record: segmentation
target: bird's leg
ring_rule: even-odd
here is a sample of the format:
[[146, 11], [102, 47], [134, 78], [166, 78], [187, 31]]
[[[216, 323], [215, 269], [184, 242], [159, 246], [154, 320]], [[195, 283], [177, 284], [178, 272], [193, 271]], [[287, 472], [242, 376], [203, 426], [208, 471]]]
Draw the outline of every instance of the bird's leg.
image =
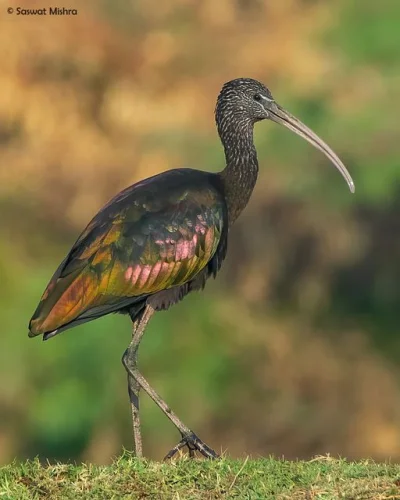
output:
[[179, 444], [168, 453], [165, 458], [171, 458], [177, 451], [185, 446], [189, 447], [189, 453], [192, 457], [195, 449], [207, 458], [218, 458], [217, 454], [197, 437], [177, 416], [153, 389], [142, 375], [137, 368], [136, 361], [137, 349], [140, 341], [144, 333], [146, 326], [154, 312], [154, 310], [151, 306], [147, 306], [134, 333], [132, 341], [124, 353], [122, 360], [124, 366], [128, 373], [128, 382], [130, 385], [130, 393], [138, 393], [137, 386], [144, 390], [163, 412], [173, 423], [181, 433], [182, 439]]
[[[144, 377], [137, 369], [134, 369], [132, 374], [141, 387], [159, 407], [163, 412], [173, 423], [181, 433], [182, 439], [177, 446], [172, 449], [166, 456], [165, 459], [170, 458], [180, 449], [185, 446], [189, 447], [189, 452], [192, 457], [194, 448], [207, 458], [218, 458], [218, 455], [195, 435], [177, 416], [157, 393], [152, 388]], [[131, 368], [124, 363], [126, 359], [124, 354], [123, 362], [127, 370], [131, 373]]]
[[[139, 409], [139, 397], [140, 387], [138, 383], [134, 380], [128, 372], [128, 391], [130, 400], [131, 408], [132, 419], [133, 429], [134, 447], [135, 457], [141, 458], [143, 454], [140, 420]], [[137, 356], [138, 344], [135, 344], [135, 336], [139, 322], [138, 320], [133, 322], [132, 340], [132, 344], [136, 347], [134, 354], [134, 363], [137, 364]]]
[[[141, 458], [143, 454], [140, 420], [139, 409], [139, 400], [140, 386], [133, 375], [128, 372], [128, 389], [131, 405], [134, 443], [136, 457]], [[154, 312], [154, 308], [146, 307], [143, 313], [139, 319], [133, 322], [133, 326], [132, 339], [129, 346], [130, 364], [136, 368], [137, 364], [137, 358], [138, 348], [146, 326]]]

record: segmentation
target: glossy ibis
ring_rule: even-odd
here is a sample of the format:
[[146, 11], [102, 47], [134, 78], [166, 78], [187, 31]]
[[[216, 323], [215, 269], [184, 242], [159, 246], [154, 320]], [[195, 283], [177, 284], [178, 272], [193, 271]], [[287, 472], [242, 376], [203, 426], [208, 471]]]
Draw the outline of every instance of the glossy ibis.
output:
[[137, 355], [139, 344], [148, 323], [155, 311], [167, 309], [192, 291], [202, 289], [210, 275], [215, 277], [226, 255], [228, 230], [248, 203], [257, 179], [258, 169], [257, 153], [253, 141], [253, 126], [258, 121], [268, 119], [283, 125], [306, 140], [325, 154], [338, 169], [354, 193], [354, 184], [350, 175], [336, 154], [311, 130], [277, 104], [268, 89], [261, 83], [253, 79], [241, 78], [226, 83], [218, 96], [215, 113], [217, 129], [225, 151], [226, 166], [219, 174], [185, 168], [172, 170], [150, 177], [127, 188], [118, 194], [99, 211], [80, 236], [51, 279], [29, 324], [29, 336], [43, 335], [44, 341], [69, 328], [114, 312], [128, 314], [133, 322], [132, 340], [122, 359], [128, 375], [128, 385], [132, 411], [134, 441], [137, 456], [142, 456], [142, 446], [139, 415], [139, 390], [143, 389], [175, 425], [183, 438], [166, 456], [171, 457], [181, 448], [187, 446], [192, 457], [196, 450], [206, 457], [214, 459], [218, 455], [197, 437], [172, 411], [152, 388], [137, 368]]

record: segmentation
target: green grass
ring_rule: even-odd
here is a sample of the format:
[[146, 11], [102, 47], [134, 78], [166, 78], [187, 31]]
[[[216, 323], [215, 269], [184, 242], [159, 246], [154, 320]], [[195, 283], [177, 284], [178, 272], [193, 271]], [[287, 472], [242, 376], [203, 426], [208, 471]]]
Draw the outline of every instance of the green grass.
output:
[[370, 461], [354, 462], [322, 456], [309, 461], [290, 462], [271, 458], [236, 460], [226, 458], [216, 461], [207, 461], [183, 459], [168, 463], [159, 463], [136, 459], [126, 453], [109, 466], [62, 464], [42, 466], [38, 460], [10, 464], [0, 469], [0, 499], [68, 499], [85, 498], [118, 499], [123, 498], [142, 499], [220, 499], [227, 498], [250, 499], [377, 499], [400, 499], [400, 465], [374, 463]]

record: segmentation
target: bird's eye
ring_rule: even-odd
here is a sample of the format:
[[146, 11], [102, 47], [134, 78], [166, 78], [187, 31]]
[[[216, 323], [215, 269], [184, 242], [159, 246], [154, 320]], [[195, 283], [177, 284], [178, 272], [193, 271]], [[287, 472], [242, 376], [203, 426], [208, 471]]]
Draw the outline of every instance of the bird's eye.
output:
[[253, 98], [255, 101], [261, 101], [261, 98], [262, 100], [260, 93], [259, 95], [258, 93], [254, 95]]

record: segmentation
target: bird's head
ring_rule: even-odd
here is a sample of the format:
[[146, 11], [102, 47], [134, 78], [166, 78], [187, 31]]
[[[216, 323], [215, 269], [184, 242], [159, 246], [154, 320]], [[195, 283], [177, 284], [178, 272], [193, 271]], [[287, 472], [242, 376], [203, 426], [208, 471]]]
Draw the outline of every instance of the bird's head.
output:
[[348, 185], [351, 192], [355, 191], [354, 183], [348, 171], [342, 162], [329, 146], [310, 129], [299, 120], [276, 103], [269, 89], [262, 83], [250, 78], [240, 78], [228, 82], [224, 84], [218, 98], [215, 112], [218, 129], [221, 136], [229, 134], [233, 127], [247, 128], [253, 126], [255, 122], [267, 119], [271, 120], [284, 126], [307, 141], [325, 154], [341, 173]]

